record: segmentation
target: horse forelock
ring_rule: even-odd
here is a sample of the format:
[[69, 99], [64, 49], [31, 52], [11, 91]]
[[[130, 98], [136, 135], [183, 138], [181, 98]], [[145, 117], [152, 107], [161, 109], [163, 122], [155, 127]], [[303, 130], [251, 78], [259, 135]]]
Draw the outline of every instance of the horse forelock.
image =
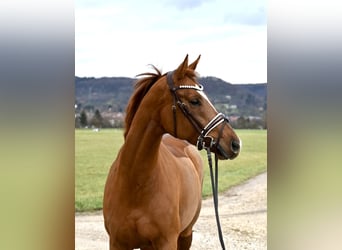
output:
[[[137, 80], [134, 86], [134, 91], [128, 103], [126, 110], [125, 127], [124, 137], [125, 139], [127, 135], [134, 117], [144, 97], [155, 83], [161, 78], [167, 74], [162, 74], [162, 72], [157, 68], [153, 65], [151, 65], [155, 71], [156, 72], [148, 72], [137, 75], [138, 76], [146, 76]], [[188, 68], [185, 75], [193, 80], [197, 77], [196, 73], [193, 69]]]

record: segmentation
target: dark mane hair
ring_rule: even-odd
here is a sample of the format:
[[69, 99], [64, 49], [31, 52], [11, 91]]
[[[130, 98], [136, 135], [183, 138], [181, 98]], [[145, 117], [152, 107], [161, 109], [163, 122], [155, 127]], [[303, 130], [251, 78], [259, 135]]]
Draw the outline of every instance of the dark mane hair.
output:
[[134, 92], [129, 101], [126, 109], [125, 128], [124, 137], [126, 138], [133, 119], [141, 102], [143, 98], [152, 86], [163, 76], [160, 70], [158, 69], [153, 65], [151, 65], [156, 72], [154, 73], [149, 73], [151, 72], [143, 73], [136, 76], [147, 76], [145, 77], [137, 80], [134, 87]]
[[[126, 110], [125, 127], [124, 136], [125, 139], [127, 135], [131, 126], [131, 124], [140, 104], [142, 100], [147, 93], [154, 84], [162, 77], [166, 75], [167, 74], [162, 74], [160, 70], [153, 65], [150, 66], [157, 72], [153, 73], [149, 72], [140, 74], [136, 76], [146, 76], [143, 78], [141, 78], [137, 80], [134, 87], [134, 91], [129, 101]], [[194, 70], [188, 68], [187, 70], [186, 68], [186, 76], [191, 78], [192, 79], [196, 78], [196, 74]]]

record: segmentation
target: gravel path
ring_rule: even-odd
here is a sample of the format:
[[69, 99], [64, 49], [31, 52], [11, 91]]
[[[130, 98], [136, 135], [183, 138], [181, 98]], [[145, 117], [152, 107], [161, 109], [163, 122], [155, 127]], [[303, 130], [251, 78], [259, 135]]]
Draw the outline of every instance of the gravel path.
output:
[[[267, 174], [263, 173], [238, 186], [232, 188], [219, 196], [219, 212], [224, 239], [227, 250], [241, 250], [239, 249], [258, 250], [267, 249]], [[102, 211], [89, 214], [77, 214], [75, 218], [75, 238], [76, 250], [109, 250], [108, 242], [109, 240], [103, 225]], [[200, 216], [194, 227], [193, 239], [191, 249], [196, 250], [221, 249], [218, 237], [212, 198], [203, 200], [201, 212]]]

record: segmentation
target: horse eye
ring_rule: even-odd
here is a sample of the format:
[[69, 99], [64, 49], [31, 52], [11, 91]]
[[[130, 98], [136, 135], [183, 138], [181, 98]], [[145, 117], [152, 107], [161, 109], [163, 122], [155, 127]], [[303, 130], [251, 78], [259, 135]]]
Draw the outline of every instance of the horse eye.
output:
[[190, 104], [194, 106], [199, 106], [201, 104], [199, 100], [200, 99], [192, 99], [191, 101], [190, 99]]

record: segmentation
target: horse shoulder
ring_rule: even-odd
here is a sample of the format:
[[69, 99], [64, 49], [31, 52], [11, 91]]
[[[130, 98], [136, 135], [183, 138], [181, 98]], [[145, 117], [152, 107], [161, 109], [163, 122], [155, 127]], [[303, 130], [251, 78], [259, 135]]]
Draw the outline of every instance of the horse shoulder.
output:
[[177, 158], [183, 158], [181, 157], [189, 158], [193, 165], [195, 166], [196, 170], [199, 173], [201, 180], [203, 176], [203, 162], [201, 156], [198, 151], [197, 148], [188, 142], [187, 141], [178, 139], [168, 134], [165, 134], [162, 139], [162, 145], [165, 146], [170, 153]]

